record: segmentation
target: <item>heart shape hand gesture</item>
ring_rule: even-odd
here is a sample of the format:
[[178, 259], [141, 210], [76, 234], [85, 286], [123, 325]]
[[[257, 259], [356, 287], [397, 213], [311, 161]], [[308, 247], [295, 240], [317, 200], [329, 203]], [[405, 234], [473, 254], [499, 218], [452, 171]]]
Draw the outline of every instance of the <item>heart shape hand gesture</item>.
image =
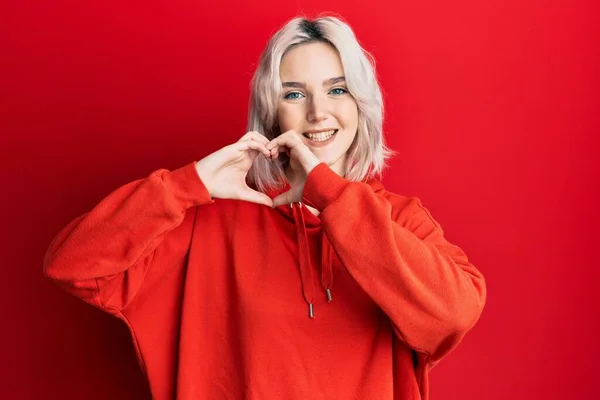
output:
[[[248, 132], [236, 142], [221, 149], [209, 155], [196, 163], [197, 172], [210, 194], [214, 198], [243, 200], [274, 207], [284, 204], [301, 201], [303, 189], [307, 176], [320, 161], [302, 141], [298, 134], [294, 131], [287, 131], [271, 141], [258, 132]], [[269, 159], [276, 159], [280, 152], [286, 152], [290, 158], [291, 186], [290, 190], [277, 196], [273, 200], [265, 194], [252, 189], [246, 184], [246, 176], [257, 156], [261, 155]]]
[[285, 152], [289, 155], [291, 172], [290, 177], [290, 184], [291, 188], [287, 191], [277, 196], [273, 199], [273, 208], [283, 204], [287, 204], [301, 201], [303, 193], [304, 186], [309, 173], [321, 162], [304, 143], [295, 131], [291, 130], [284, 133], [274, 139], [266, 145], [267, 150], [271, 151], [276, 150], [275, 159], [280, 152]]

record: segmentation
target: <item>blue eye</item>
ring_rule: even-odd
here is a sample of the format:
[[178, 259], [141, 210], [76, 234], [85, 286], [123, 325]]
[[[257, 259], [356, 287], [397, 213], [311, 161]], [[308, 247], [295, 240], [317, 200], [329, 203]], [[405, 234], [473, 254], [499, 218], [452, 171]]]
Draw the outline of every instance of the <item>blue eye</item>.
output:
[[301, 93], [297, 92], [289, 92], [283, 97], [286, 99], [295, 100], [299, 99], [302, 95]]
[[348, 93], [348, 91], [346, 89], [342, 88], [334, 88], [329, 92], [335, 95], [342, 95]]

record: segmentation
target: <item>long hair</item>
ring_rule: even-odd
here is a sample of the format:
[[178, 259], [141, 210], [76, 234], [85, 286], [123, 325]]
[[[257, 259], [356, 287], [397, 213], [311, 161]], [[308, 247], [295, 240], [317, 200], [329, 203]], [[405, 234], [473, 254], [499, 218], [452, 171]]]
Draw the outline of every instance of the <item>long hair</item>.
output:
[[[361, 181], [382, 173], [386, 160], [394, 154], [385, 144], [382, 130], [383, 118], [383, 104], [381, 91], [375, 73], [375, 63], [373, 57], [360, 46], [353, 31], [348, 24], [334, 16], [325, 16], [313, 20], [297, 17], [288, 22], [272, 36], [262, 54], [251, 82], [251, 89], [247, 130], [261, 133], [270, 140], [281, 134], [277, 121], [277, 112], [279, 100], [282, 93], [282, 84], [280, 78], [280, 63], [285, 54], [292, 48], [298, 45], [316, 42], [326, 43], [334, 47], [340, 56], [348, 90], [358, 106], [358, 126], [356, 138], [348, 150], [344, 177], [352, 181]], [[248, 174], [248, 180], [259, 190], [264, 192], [267, 188], [281, 185], [285, 180], [284, 170], [289, 161], [283, 153], [278, 162], [271, 162], [258, 156]]]

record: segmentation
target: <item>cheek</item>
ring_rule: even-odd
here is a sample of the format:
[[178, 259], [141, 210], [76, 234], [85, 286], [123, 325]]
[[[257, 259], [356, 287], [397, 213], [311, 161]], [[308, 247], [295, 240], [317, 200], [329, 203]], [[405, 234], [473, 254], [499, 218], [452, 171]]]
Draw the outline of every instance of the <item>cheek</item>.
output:
[[341, 121], [345, 126], [346, 129], [356, 129], [358, 125], [358, 107], [356, 103], [352, 100], [340, 105], [339, 113]]
[[298, 111], [293, 107], [286, 106], [279, 107], [277, 117], [278, 115], [278, 122], [283, 132], [287, 130], [292, 129], [297, 125], [298, 117]]

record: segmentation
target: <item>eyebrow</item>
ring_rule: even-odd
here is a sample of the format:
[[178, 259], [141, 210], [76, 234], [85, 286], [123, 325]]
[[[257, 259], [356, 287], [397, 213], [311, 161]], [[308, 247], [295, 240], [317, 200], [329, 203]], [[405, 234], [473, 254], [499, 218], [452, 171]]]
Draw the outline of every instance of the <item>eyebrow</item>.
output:
[[[336, 84], [341, 82], [345, 82], [345, 77], [343, 76], [339, 76], [341, 77], [337, 77], [326, 79], [328, 80], [323, 81], [323, 86], [328, 86]], [[283, 87], [300, 88], [305, 88], [306, 84], [305, 83], [297, 82], [283, 82], [282, 85]]]

